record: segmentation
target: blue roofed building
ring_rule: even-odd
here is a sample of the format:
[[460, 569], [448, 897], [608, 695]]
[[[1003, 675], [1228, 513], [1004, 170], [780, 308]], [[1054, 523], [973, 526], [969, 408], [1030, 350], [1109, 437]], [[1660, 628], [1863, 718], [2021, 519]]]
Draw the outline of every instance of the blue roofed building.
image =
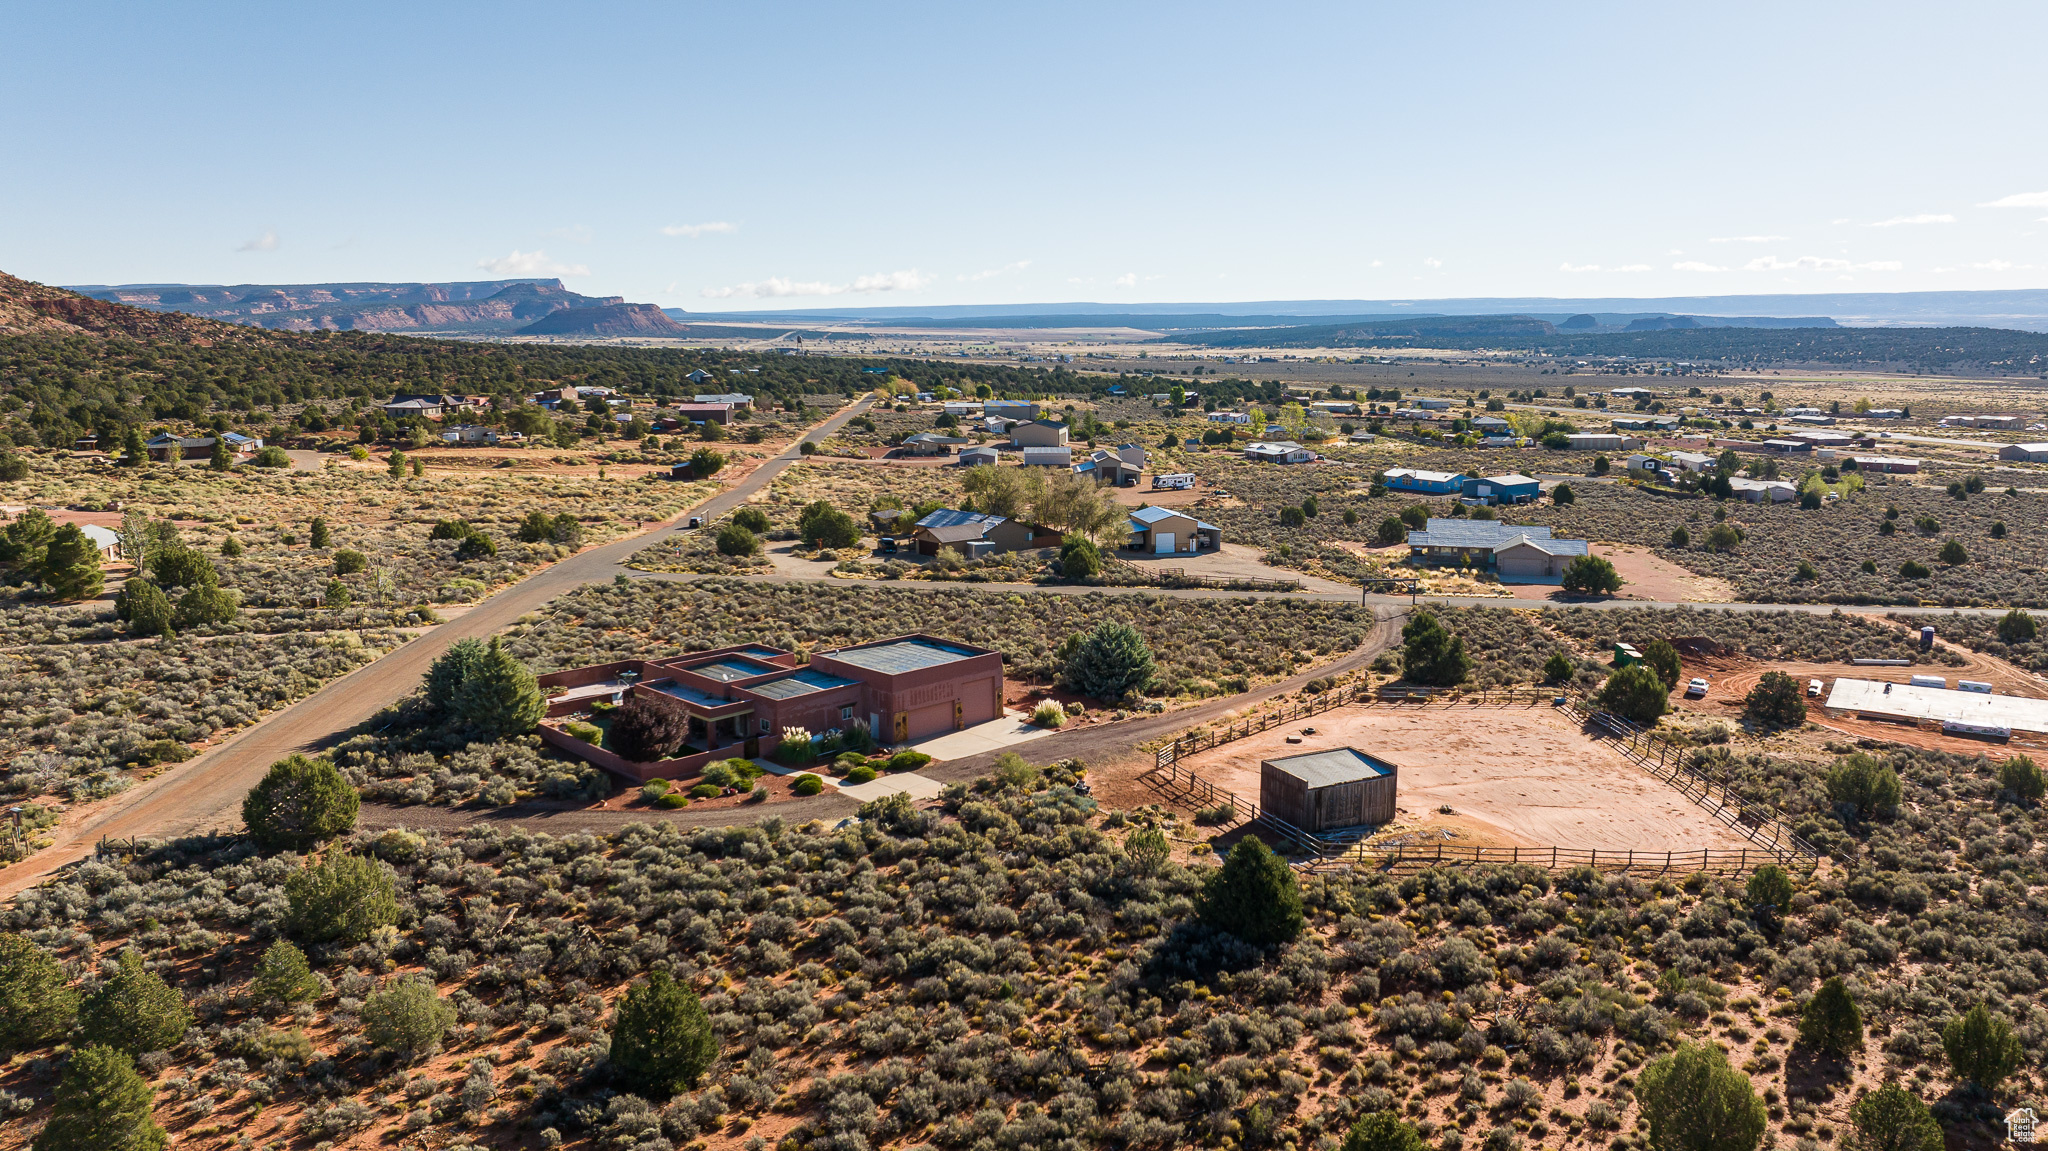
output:
[[1503, 582], [1560, 583], [1565, 565], [1574, 558], [1591, 554], [1587, 540], [1553, 538], [1550, 527], [1511, 524], [1500, 521], [1430, 517], [1424, 530], [1408, 532], [1411, 559], [1426, 563], [1468, 563], [1473, 567], [1495, 572]]
[[1518, 474], [1509, 474], [1476, 478], [1466, 477], [1462, 479], [1462, 491], [1465, 498], [1479, 500], [1489, 504], [1519, 504], [1534, 502], [1541, 494], [1540, 484], [1536, 479]]
[[1452, 494], [1459, 493], [1466, 477], [1456, 472], [1438, 472], [1407, 468], [1391, 468], [1382, 473], [1382, 480], [1388, 490], [1434, 494]]

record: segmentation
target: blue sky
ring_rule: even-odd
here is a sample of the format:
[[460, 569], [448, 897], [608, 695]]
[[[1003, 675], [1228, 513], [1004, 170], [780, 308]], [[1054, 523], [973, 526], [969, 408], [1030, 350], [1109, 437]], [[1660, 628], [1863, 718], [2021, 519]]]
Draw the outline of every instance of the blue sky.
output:
[[1641, 296], [1738, 292], [2004, 288], [2048, 286], [2048, 152], [2040, 147], [2048, 80], [2033, 49], [2048, 37], [2048, 7], [2036, 4], [827, 5], [14, 5], [1, 46], [0, 269], [52, 283], [451, 280], [558, 274], [574, 289], [693, 309], [1092, 300], [1129, 302], [1482, 295]]

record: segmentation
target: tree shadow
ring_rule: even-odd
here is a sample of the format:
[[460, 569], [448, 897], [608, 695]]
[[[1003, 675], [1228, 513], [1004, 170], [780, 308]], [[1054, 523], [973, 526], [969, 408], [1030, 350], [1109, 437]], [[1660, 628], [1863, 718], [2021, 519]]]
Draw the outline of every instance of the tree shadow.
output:
[[1164, 990], [1177, 983], [1190, 982], [1198, 986], [1209, 985], [1217, 976], [1257, 967], [1266, 957], [1266, 951], [1192, 918], [1176, 924], [1169, 932], [1155, 940], [1138, 963], [1141, 979], [1154, 991]]

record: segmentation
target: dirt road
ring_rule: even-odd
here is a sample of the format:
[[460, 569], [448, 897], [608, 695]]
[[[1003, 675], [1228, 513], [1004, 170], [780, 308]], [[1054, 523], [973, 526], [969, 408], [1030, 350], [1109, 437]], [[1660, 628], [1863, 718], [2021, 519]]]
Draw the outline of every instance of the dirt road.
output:
[[[416, 688], [431, 662], [461, 638], [486, 638], [560, 595], [591, 582], [612, 579], [635, 552], [673, 532], [693, 514], [709, 520], [739, 505], [801, 456], [794, 446], [670, 524], [586, 550], [541, 570], [384, 656], [263, 720], [221, 746], [95, 806], [79, 820], [59, 826], [53, 845], [29, 860], [0, 870], [0, 899], [14, 895], [55, 870], [88, 856], [99, 838], [168, 837], [239, 826], [241, 799], [276, 760], [296, 751], [318, 750]], [[871, 401], [861, 400], [813, 428], [804, 439], [822, 440], [866, 408]]]

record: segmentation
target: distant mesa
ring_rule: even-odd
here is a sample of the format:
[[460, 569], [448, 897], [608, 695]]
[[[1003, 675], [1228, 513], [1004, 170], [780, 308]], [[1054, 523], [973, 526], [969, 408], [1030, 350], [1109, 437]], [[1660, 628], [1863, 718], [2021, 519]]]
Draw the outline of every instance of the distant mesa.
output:
[[558, 308], [516, 331], [521, 335], [590, 336], [595, 337], [647, 336], [678, 336], [686, 334], [688, 329], [671, 319], [656, 305], [615, 302], [597, 306]]
[[1590, 330], [1599, 327], [1599, 321], [1592, 315], [1582, 313], [1571, 317], [1558, 324], [1558, 328], [1563, 331]]
[[1703, 326], [1695, 317], [1682, 316], [1667, 316], [1647, 317], [1631, 320], [1624, 330], [1628, 332], [1696, 329]]
[[[620, 296], [592, 297], [571, 291], [555, 278], [441, 283], [345, 283], [282, 285], [149, 285], [87, 286], [75, 290], [86, 297], [155, 312], [183, 313], [232, 323], [286, 331], [363, 331], [438, 334], [510, 335], [563, 310], [603, 312], [607, 309], [652, 308], [648, 305], [627, 305]], [[596, 314], [581, 317], [548, 334], [592, 334], [584, 329], [607, 329], [612, 334], [678, 334], [682, 329], [665, 318]]]

